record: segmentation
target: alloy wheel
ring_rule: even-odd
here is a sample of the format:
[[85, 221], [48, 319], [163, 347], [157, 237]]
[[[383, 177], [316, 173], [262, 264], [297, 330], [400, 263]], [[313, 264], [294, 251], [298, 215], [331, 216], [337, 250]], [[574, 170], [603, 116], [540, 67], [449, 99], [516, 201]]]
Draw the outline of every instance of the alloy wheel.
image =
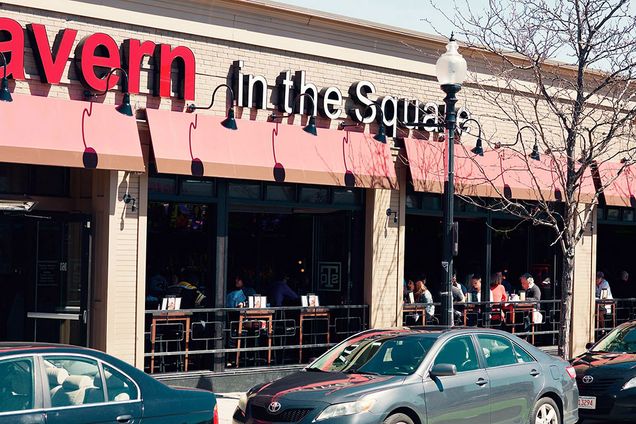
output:
[[551, 404], [546, 403], [541, 405], [536, 414], [535, 420], [535, 424], [559, 424], [558, 413]]

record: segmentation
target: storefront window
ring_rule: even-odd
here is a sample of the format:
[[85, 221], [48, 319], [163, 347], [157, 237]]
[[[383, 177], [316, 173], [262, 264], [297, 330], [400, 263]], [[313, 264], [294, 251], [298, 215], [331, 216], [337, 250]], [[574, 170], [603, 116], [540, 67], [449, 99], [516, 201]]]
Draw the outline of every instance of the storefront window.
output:
[[186, 196], [213, 197], [215, 188], [214, 182], [209, 180], [194, 180], [186, 179], [181, 182], [181, 194]]
[[261, 183], [239, 183], [231, 182], [228, 186], [228, 193], [230, 198], [245, 199], [254, 199], [252, 200], [260, 199], [261, 193]]
[[158, 193], [163, 194], [172, 195], [176, 194], [176, 178], [165, 177], [150, 177], [149, 180], [149, 192], [154, 193]]
[[325, 188], [301, 187], [301, 192], [300, 201], [310, 203], [329, 203], [329, 189]]
[[333, 204], [350, 205], [359, 204], [360, 202], [361, 192], [348, 189], [333, 189]]
[[70, 172], [68, 168], [48, 166], [25, 165], [19, 164], [0, 164], [0, 193], [9, 194], [29, 194], [43, 196], [68, 196], [69, 190], [69, 178]]
[[266, 185], [266, 200], [280, 201], [284, 201], [291, 202], [295, 201], [295, 187], [290, 185]]

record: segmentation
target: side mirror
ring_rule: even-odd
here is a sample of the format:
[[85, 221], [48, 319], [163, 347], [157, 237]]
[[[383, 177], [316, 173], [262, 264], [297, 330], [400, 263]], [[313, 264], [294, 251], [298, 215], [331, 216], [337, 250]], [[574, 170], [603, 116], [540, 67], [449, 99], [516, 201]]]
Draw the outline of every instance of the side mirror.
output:
[[594, 345], [595, 343], [592, 342], [588, 342], [585, 346], [586, 351], [587, 350], [590, 350]]
[[448, 364], [440, 363], [442, 364], [437, 364], [433, 366], [429, 374], [433, 377], [453, 376], [457, 374], [457, 370], [455, 364]]

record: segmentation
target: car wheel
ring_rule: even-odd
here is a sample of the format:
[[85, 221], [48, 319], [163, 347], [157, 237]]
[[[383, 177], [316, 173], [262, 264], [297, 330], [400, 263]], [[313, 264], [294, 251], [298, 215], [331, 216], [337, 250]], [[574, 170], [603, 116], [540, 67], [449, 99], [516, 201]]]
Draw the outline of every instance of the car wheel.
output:
[[554, 401], [550, 398], [545, 397], [539, 400], [535, 405], [532, 416], [534, 417], [531, 423], [536, 424], [560, 424], [560, 411], [558, 407]]
[[400, 413], [399, 413], [389, 416], [385, 421], [384, 419], [384, 424], [414, 424], [413, 420], [408, 416], [404, 414]]

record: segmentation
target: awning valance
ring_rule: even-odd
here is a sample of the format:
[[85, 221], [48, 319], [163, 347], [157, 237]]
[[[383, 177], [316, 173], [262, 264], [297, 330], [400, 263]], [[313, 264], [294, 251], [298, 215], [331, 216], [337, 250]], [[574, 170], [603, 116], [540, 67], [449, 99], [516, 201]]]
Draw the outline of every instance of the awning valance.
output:
[[397, 188], [397, 178], [389, 146], [375, 140], [368, 134], [319, 128], [317, 137], [305, 132], [301, 126], [249, 120], [237, 120], [238, 130], [231, 130], [222, 126], [223, 117], [156, 110], [147, 110], [153, 152], [158, 172], [202, 176], [357, 187], [378, 188]]
[[2, 137], [0, 137], [0, 162], [134, 171], [145, 171], [137, 126], [135, 118], [118, 113], [114, 105], [64, 100], [45, 97], [13, 94], [13, 102], [0, 102], [0, 116], [2, 116]]
[[[539, 161], [533, 160], [522, 154], [509, 149], [489, 150], [485, 151], [483, 156], [476, 156], [462, 145], [455, 145], [455, 190], [459, 195], [481, 197], [504, 197], [512, 199], [527, 200], [559, 201], [563, 199], [565, 175], [565, 161], [550, 155], [543, 155]], [[446, 167], [446, 143], [407, 138], [405, 142], [412, 179], [416, 191], [442, 193], [447, 174]], [[587, 171], [582, 179], [579, 201], [586, 203], [592, 201], [595, 191], [591, 172]]]
[[599, 181], [602, 185], [605, 203], [610, 206], [627, 207], [636, 208], [636, 168], [632, 165], [625, 165], [619, 162], [604, 162], [597, 167]]

